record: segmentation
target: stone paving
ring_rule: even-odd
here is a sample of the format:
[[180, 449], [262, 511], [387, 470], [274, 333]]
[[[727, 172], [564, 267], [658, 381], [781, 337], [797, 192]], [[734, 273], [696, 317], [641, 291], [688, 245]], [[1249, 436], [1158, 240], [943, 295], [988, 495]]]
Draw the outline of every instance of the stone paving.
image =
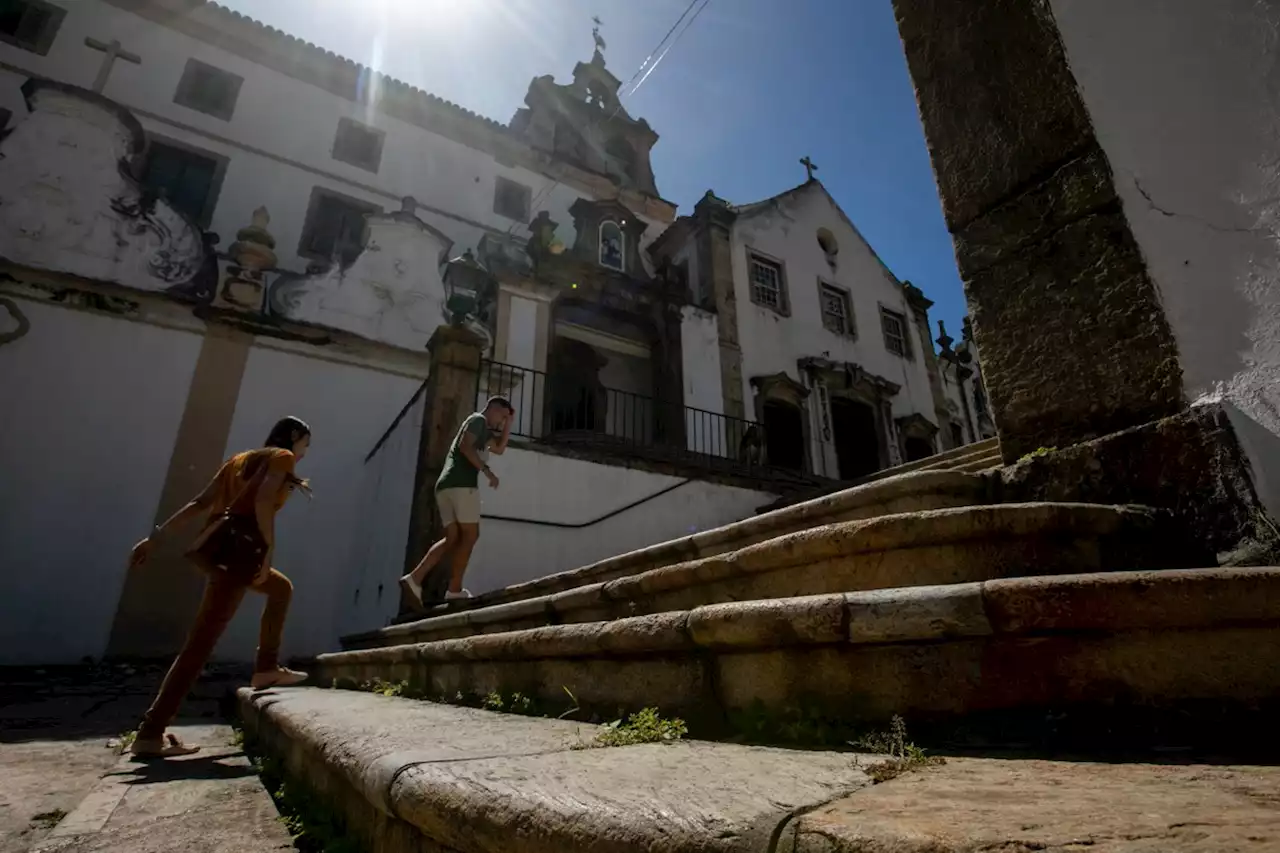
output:
[[123, 734], [133, 729], [164, 674], [161, 666], [89, 666], [60, 668], [0, 670], [0, 853], [158, 853], [178, 850], [196, 853], [251, 853], [292, 848], [291, 839], [243, 752], [232, 743], [233, 734], [224, 717], [229, 689], [243, 681], [243, 674], [230, 670], [210, 670], [186, 705], [175, 731], [187, 741], [205, 747], [200, 754], [166, 762], [136, 762], [123, 753]]

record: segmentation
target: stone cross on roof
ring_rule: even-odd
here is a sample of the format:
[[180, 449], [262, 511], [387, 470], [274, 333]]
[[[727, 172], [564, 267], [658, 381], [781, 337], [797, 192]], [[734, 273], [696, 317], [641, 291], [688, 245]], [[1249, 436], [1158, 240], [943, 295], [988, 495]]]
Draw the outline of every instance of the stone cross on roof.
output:
[[592, 33], [595, 45], [596, 51], [601, 52], [606, 49], [606, 42], [600, 34], [600, 29], [602, 22], [597, 15], [592, 18], [594, 25]]
[[101, 94], [104, 90], [115, 62], [118, 59], [135, 64], [141, 64], [141, 57], [122, 49], [121, 43], [116, 39], [106, 43], [91, 37], [86, 37], [84, 42], [87, 47], [103, 52], [105, 56], [92, 87], [92, 91]]
[[807, 179], [811, 181], [814, 180], [814, 172], [818, 170], [818, 166], [812, 162], [809, 156], [806, 155], [805, 157], [801, 158], [799, 162], [804, 165], [807, 171]]

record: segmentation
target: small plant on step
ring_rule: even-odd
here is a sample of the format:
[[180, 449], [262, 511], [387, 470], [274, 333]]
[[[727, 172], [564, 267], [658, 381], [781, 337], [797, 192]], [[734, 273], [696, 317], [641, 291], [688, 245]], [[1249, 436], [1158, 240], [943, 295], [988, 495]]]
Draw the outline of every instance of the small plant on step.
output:
[[506, 704], [501, 694], [495, 691], [486, 695], [482, 702], [483, 709], [495, 712], [502, 712], [506, 709]]
[[407, 683], [403, 681], [397, 682], [389, 682], [379, 678], [375, 678], [365, 689], [371, 692], [381, 695], [391, 697], [400, 697], [405, 695], [408, 687]]
[[656, 708], [646, 708], [624, 719], [621, 718], [605, 725], [597, 735], [592, 746], [623, 746], [647, 743], [673, 742], [681, 739], [687, 732], [686, 724], [679, 718], [662, 718]]
[[1046, 456], [1056, 451], [1057, 447], [1046, 447], [1042, 446], [1022, 456], [1017, 460], [1020, 463], [1036, 458]]
[[875, 783], [887, 781], [912, 770], [945, 763], [945, 759], [926, 755], [925, 751], [909, 741], [905, 721], [896, 714], [891, 720], [889, 731], [869, 734], [849, 743], [855, 748], [888, 756], [887, 760], [874, 763], [863, 767], [855, 762]]

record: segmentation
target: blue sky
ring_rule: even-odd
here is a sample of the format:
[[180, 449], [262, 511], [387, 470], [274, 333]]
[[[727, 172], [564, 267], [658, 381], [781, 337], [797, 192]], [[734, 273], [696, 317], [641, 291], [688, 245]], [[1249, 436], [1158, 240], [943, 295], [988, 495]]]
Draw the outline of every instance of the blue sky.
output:
[[[713, 0], [625, 105], [631, 115], [645, 118], [661, 137], [652, 154], [659, 192], [686, 213], [707, 188], [738, 204], [771, 196], [803, 181], [805, 173], [798, 160], [808, 154], [819, 167], [818, 176], [897, 277], [915, 282], [935, 303], [930, 319], [944, 319], [955, 338], [965, 309], [950, 239], [945, 229], [890, 0]], [[592, 16], [602, 18], [608, 66], [627, 82], [687, 6], [688, 0], [219, 0], [222, 4], [504, 123], [520, 108], [530, 79], [549, 73], [564, 83], [576, 62], [590, 59]]]

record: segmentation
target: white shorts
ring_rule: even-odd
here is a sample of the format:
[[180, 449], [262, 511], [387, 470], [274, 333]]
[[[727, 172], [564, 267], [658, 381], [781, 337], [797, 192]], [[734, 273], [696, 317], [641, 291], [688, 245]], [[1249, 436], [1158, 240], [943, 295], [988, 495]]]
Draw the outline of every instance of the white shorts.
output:
[[436, 501], [442, 524], [446, 527], [453, 523], [468, 524], [479, 524], [481, 519], [481, 502], [478, 488], [450, 488], [436, 492]]

